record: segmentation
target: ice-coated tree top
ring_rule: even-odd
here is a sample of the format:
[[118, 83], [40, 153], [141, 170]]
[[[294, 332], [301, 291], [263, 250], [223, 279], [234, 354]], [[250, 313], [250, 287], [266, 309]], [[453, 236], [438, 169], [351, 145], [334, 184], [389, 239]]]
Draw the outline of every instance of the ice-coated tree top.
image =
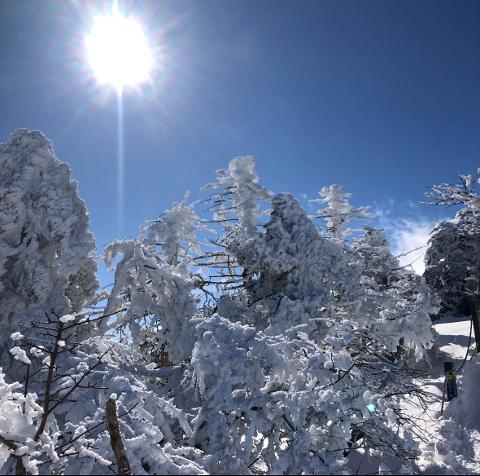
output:
[[319, 193], [321, 198], [310, 201], [314, 203], [327, 204], [325, 208], [317, 210], [315, 217], [322, 218], [326, 221], [327, 231], [336, 240], [341, 241], [352, 232], [347, 226], [348, 222], [353, 219], [367, 219], [372, 217], [368, 207], [361, 207], [355, 208], [348, 202], [352, 194], [343, 191], [341, 185], [333, 184], [327, 187], [323, 187]]
[[[239, 156], [230, 161], [227, 169], [216, 170], [217, 182], [208, 184], [204, 188], [204, 190], [219, 189], [224, 189], [212, 197], [212, 205], [211, 210], [216, 210], [214, 219], [225, 224], [225, 228], [230, 229], [234, 226], [247, 238], [255, 236], [256, 228], [259, 223], [258, 218], [263, 214], [259, 206], [259, 202], [270, 200], [272, 193], [261, 185], [255, 169], [255, 163], [252, 156]], [[237, 225], [227, 225], [230, 221], [235, 222]]]

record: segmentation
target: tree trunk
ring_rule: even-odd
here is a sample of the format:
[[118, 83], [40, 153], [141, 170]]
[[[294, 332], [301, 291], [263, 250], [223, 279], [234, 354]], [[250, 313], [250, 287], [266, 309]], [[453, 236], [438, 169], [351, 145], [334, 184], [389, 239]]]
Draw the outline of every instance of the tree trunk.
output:
[[132, 475], [130, 465], [127, 457], [121, 436], [119, 426], [116, 407], [116, 400], [110, 398], [106, 404], [106, 420], [112, 448], [117, 462], [118, 474], [121, 475]]
[[23, 464], [22, 457], [20, 456], [16, 456], [16, 475], [27, 475], [26, 469], [25, 468]]

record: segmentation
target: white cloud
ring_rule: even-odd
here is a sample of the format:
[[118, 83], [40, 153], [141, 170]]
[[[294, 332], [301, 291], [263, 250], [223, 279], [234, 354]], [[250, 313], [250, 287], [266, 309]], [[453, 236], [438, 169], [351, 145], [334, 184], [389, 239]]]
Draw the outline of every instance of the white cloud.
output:
[[[398, 203], [390, 199], [385, 205], [381, 206], [374, 204], [374, 208], [377, 225], [385, 229], [386, 234], [391, 244], [392, 253], [399, 258], [400, 266], [410, 267], [415, 272], [421, 276], [425, 270], [424, 257], [428, 246], [429, 234], [438, 221], [424, 216], [419, 211], [418, 205], [411, 202], [406, 202]], [[398, 211], [405, 216], [402, 218], [398, 217]]]
[[417, 274], [422, 275], [425, 270], [424, 257], [427, 248], [430, 232], [436, 223], [425, 219], [413, 220], [415, 219], [401, 219], [394, 223], [390, 222], [386, 229], [392, 244], [392, 251], [394, 255], [399, 256], [400, 266], [410, 266]]

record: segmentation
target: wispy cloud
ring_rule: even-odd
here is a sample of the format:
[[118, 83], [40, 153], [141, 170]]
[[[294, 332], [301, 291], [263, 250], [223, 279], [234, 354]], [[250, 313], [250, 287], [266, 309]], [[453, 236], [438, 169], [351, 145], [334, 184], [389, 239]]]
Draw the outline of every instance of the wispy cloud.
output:
[[422, 275], [425, 270], [424, 257], [428, 246], [429, 234], [436, 222], [431, 221], [424, 219], [415, 220], [411, 219], [402, 219], [397, 221], [394, 225], [390, 225], [388, 232], [389, 237], [392, 243], [392, 251], [394, 255], [399, 256], [400, 266], [409, 266], [418, 274]]
[[418, 274], [422, 275], [425, 270], [424, 257], [428, 246], [429, 234], [438, 221], [424, 216], [419, 211], [418, 204], [407, 202], [400, 204], [393, 201], [389, 201], [387, 206], [374, 206], [377, 225], [385, 229], [388, 238], [391, 244], [392, 252], [395, 256], [399, 256], [401, 266], [409, 267]]

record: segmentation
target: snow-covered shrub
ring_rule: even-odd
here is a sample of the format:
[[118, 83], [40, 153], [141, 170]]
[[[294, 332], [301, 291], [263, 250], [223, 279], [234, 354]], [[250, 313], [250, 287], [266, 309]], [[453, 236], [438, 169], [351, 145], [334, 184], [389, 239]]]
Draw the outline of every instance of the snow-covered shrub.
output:
[[[0, 369], [0, 472], [12, 454], [16, 463], [17, 475], [19, 470], [27, 471], [31, 474], [38, 474], [38, 465], [40, 461], [34, 458], [41, 455], [39, 443], [34, 440], [36, 427], [43, 412], [42, 408], [36, 403], [37, 395], [20, 391], [22, 386], [17, 382], [9, 384], [4, 380], [5, 376]], [[51, 442], [44, 438], [42, 446], [50, 446]]]
[[149, 379], [149, 370], [137, 362], [131, 348], [107, 337], [93, 337], [78, 343], [76, 328], [89, 325], [93, 318], [77, 315], [57, 316], [50, 314], [47, 321], [34, 322], [34, 330], [27, 336], [15, 335], [15, 355], [24, 354], [22, 359], [30, 371], [25, 373], [26, 396], [14, 392], [20, 384], [7, 385], [0, 379], [0, 408], [0, 443], [10, 449], [15, 449], [14, 455], [24, 455], [22, 461], [28, 472], [39, 470], [43, 474], [109, 474], [119, 464], [113, 451], [112, 437], [106, 427], [108, 422], [106, 408], [108, 400], [114, 399], [122, 442], [133, 474], [203, 474], [201, 453], [188, 445], [188, 438], [192, 436], [192, 430], [185, 414], [168, 399], [160, 396], [154, 379]]
[[[192, 362], [201, 409], [193, 422], [194, 444], [209, 455], [208, 471], [214, 474], [232, 473], [243, 474], [256, 470], [274, 474], [338, 474], [345, 470], [350, 452], [362, 447], [378, 466], [390, 460], [397, 453], [413, 459], [416, 454], [416, 445], [408, 431], [404, 431], [403, 425], [408, 421], [399, 405], [401, 392], [422, 393], [401, 368], [378, 359], [374, 349], [360, 355], [363, 345], [352, 327], [332, 324], [332, 330], [320, 345], [301, 333], [295, 338], [285, 334], [269, 336], [251, 326], [245, 326], [214, 315], [199, 326], [200, 338], [195, 345]], [[411, 471], [413, 466], [405, 462], [406, 469]], [[380, 371], [389, 364], [389, 372]]]

